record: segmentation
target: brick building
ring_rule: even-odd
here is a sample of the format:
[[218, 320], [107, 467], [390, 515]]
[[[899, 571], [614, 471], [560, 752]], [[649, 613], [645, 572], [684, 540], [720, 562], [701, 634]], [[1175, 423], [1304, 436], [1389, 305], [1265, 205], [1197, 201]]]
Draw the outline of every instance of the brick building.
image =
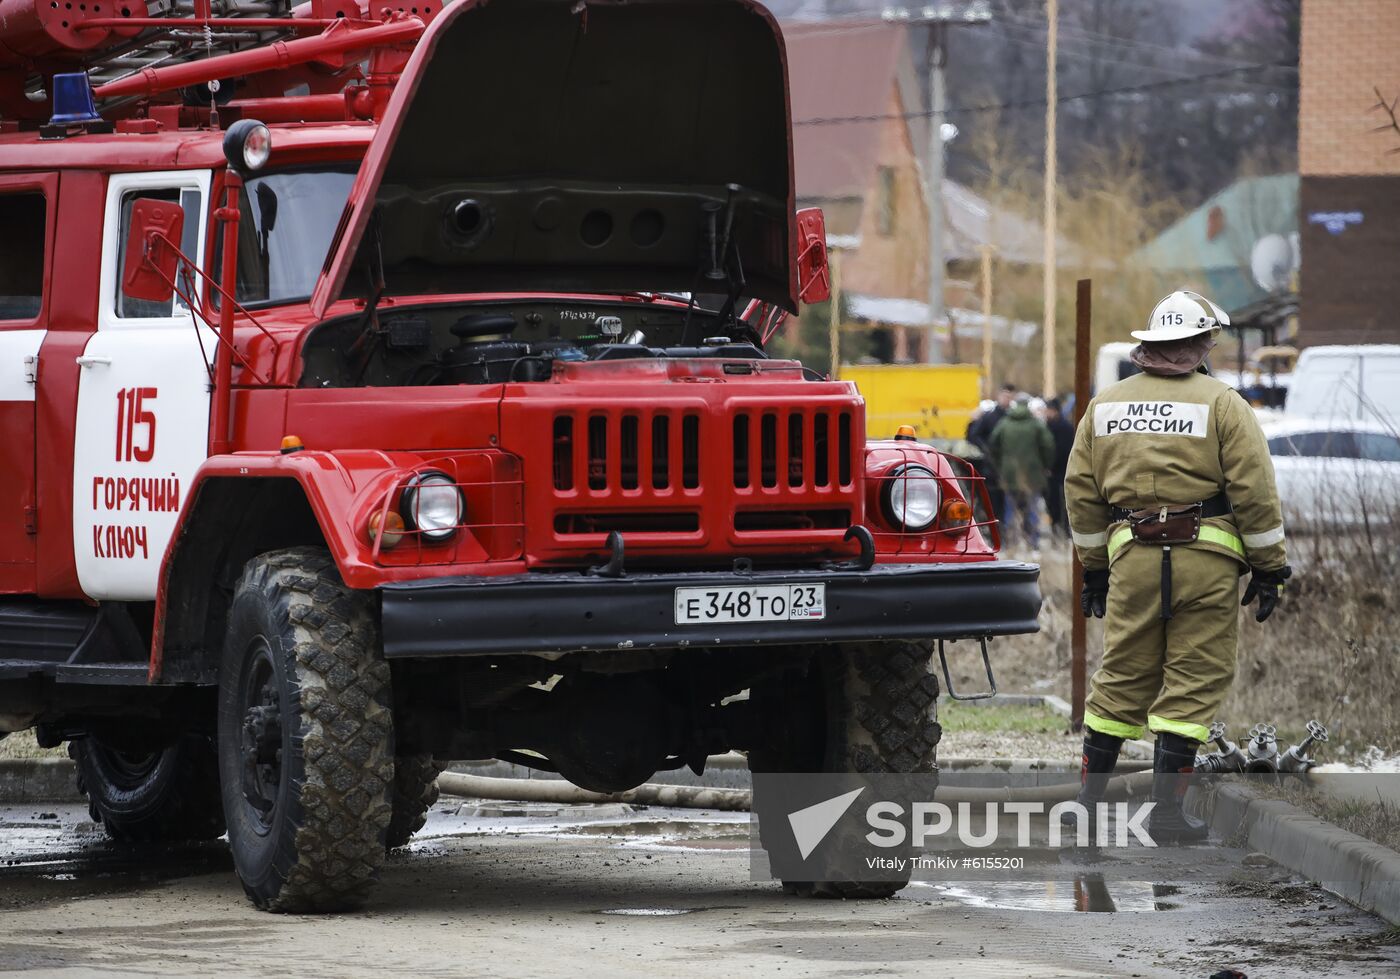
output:
[[[799, 206], [820, 206], [824, 211], [833, 259], [839, 263], [844, 320], [869, 325], [878, 357], [895, 362], [930, 360], [927, 298], [928, 226], [922, 158], [927, 136], [924, 102], [905, 27], [878, 22], [811, 22], [785, 25], [792, 98], [796, 190]], [[950, 334], [971, 344], [980, 343], [983, 322], [969, 278], [975, 277], [981, 244], [994, 244], [1001, 265], [1039, 265], [1042, 254], [1042, 228], [1036, 221], [1001, 210], [966, 187], [945, 179], [943, 189], [946, 323], [936, 326], [933, 341], [941, 347], [935, 360], [958, 359], [960, 351]], [[1039, 325], [993, 315], [990, 326], [996, 342], [1024, 346], [1035, 337]], [[1061, 254], [1073, 258], [1073, 248], [1062, 239]]]
[[[792, 24], [785, 27], [792, 87], [795, 173], [799, 206], [820, 205], [825, 212], [830, 245], [841, 264], [841, 283], [844, 293], [920, 302], [927, 293], [927, 222], [922, 176], [908, 115], [921, 110], [920, 94], [902, 28], [878, 23], [834, 26], [826, 23]], [[895, 327], [895, 359], [923, 358], [924, 331], [913, 332]]]
[[1400, 98], [1400, 3], [1395, 0], [1304, 0], [1302, 8], [1299, 138], [1301, 265], [1300, 342], [1305, 345], [1323, 343], [1396, 342], [1400, 339], [1400, 130], [1376, 131], [1392, 120], [1378, 104], [1377, 90], [1389, 104]]

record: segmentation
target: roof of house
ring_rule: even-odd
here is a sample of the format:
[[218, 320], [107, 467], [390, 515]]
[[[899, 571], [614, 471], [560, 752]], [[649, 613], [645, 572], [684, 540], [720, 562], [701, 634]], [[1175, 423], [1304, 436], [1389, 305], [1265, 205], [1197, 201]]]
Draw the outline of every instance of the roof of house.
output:
[[814, 124], [813, 120], [862, 116], [884, 117], [889, 111], [891, 92], [902, 70], [913, 75], [906, 52], [904, 28], [877, 22], [853, 24], [810, 23], [785, 25], [791, 90], [796, 180], [799, 197], [825, 199], [862, 197], [870, 186], [878, 148], [879, 126], [883, 119]]
[[[924, 302], [910, 299], [880, 297], [861, 294], [846, 294], [847, 314], [853, 319], [884, 324], [923, 327], [929, 323], [928, 305]], [[1012, 319], [994, 314], [987, 320], [980, 311], [958, 308], [948, 308], [945, 313], [959, 338], [981, 340], [983, 323], [989, 326], [995, 341], [1025, 347], [1039, 333], [1040, 327], [1037, 323]]]
[[[917, 164], [921, 166], [928, 124], [919, 114], [924, 100], [908, 50], [905, 26], [882, 23], [845, 23], [798, 23], [785, 25], [791, 83], [796, 187], [798, 199], [824, 203], [831, 247], [859, 248], [860, 209], [873, 183], [879, 144], [879, 125], [888, 123], [892, 92], [899, 95]], [[942, 190], [945, 213], [945, 254], [949, 260], [976, 261], [982, 244], [994, 244], [1000, 260], [1033, 266], [1043, 260], [1042, 226], [1038, 221], [997, 206], [965, 186], [945, 179]], [[1076, 260], [1073, 245], [1061, 238], [1059, 262], [1072, 265]], [[836, 118], [843, 122], [813, 122]]]
[[[945, 253], [951, 260], [976, 260], [981, 244], [992, 244], [995, 248], [998, 261], [1037, 266], [1043, 263], [1044, 250], [1043, 224], [1006, 208], [1000, 208], [965, 186], [946, 179], [942, 185], [948, 237]], [[1075, 265], [1078, 261], [1078, 250], [1062, 235], [1057, 240], [1057, 265]]]
[[1195, 276], [1214, 294], [1210, 297], [1227, 310], [1236, 310], [1263, 297], [1266, 293], [1254, 281], [1251, 270], [1251, 254], [1256, 242], [1268, 235], [1294, 235], [1299, 229], [1299, 179], [1297, 173], [1239, 179], [1190, 212], [1130, 256], [1129, 261], [1151, 268], [1167, 276]]

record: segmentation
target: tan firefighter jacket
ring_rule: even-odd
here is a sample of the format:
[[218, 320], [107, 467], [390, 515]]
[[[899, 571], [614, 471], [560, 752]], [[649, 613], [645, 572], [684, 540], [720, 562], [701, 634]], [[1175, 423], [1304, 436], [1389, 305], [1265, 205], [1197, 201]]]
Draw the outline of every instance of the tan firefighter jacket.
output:
[[1202, 502], [1224, 491], [1234, 513], [1203, 520], [1199, 541], [1185, 546], [1221, 552], [1259, 570], [1276, 570], [1286, 563], [1281, 507], [1266, 441], [1252, 410], [1232, 388], [1200, 372], [1177, 377], [1137, 374], [1109, 387], [1091, 401], [1076, 434], [1065, 481], [1065, 494], [1073, 541], [1086, 569], [1104, 569], [1124, 547], [1146, 546], [1133, 541], [1126, 521], [1111, 521], [1110, 507], [1132, 509]]

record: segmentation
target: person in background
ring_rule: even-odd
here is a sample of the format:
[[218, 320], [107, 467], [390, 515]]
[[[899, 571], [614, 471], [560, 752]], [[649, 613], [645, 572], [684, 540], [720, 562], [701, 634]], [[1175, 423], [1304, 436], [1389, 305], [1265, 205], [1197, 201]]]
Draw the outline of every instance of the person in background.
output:
[[999, 389], [995, 403], [987, 410], [981, 412], [968, 428], [967, 439], [979, 449], [982, 459], [977, 468], [985, 480], [985, 485], [995, 518], [1004, 525], [1008, 517], [1005, 491], [990, 448], [990, 437], [1012, 406], [1016, 392], [1016, 386], [1006, 383]]
[[[1040, 500], [1046, 489], [1049, 473], [1054, 461], [1054, 443], [1048, 428], [1031, 414], [1028, 396], [1022, 395], [995, 428], [989, 440], [989, 448], [1010, 507], [1014, 507], [1024, 539], [1032, 550], [1038, 550], [1041, 530]], [[1012, 521], [1008, 512], [1008, 527]]]
[[1054, 445], [1054, 454], [1049, 481], [1045, 493], [1045, 500], [1053, 528], [1062, 536], [1068, 536], [1068, 525], [1064, 499], [1064, 481], [1075, 435], [1075, 426], [1066, 417], [1059, 397], [1053, 397], [1046, 401], [1045, 423], [1051, 435]]

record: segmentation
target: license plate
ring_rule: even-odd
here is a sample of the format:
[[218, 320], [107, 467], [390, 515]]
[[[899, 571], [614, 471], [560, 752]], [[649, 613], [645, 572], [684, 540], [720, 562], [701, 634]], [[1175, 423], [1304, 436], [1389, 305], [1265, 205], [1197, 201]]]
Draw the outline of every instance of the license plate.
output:
[[825, 619], [825, 583], [812, 584], [791, 584], [739, 587], [680, 587], [675, 589], [675, 624], [680, 625], [715, 623], [806, 620]]

